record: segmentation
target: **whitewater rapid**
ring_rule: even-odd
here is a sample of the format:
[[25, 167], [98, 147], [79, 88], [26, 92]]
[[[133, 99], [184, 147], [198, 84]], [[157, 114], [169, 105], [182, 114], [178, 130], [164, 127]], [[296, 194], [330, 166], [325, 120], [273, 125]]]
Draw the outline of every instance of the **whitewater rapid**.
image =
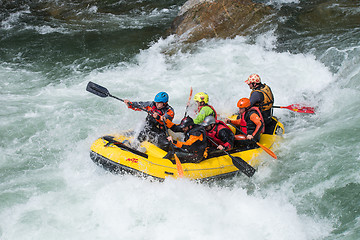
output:
[[[359, 84], [360, 77], [359, 44], [331, 46], [319, 56], [316, 51], [305, 53], [277, 52], [276, 47], [277, 37], [274, 31], [260, 34], [251, 45], [244, 37], [222, 40], [206, 40], [183, 48], [174, 36], [157, 39], [130, 58], [118, 60], [108, 45], [96, 48], [100, 54], [85, 57], [60, 51], [66, 42], [60, 44], [59, 51], [40, 53], [45, 56], [60, 54], [65, 62], [58, 62], [55, 58], [47, 64], [43, 58], [28, 59], [25, 53], [20, 53], [10, 61], [2, 61], [0, 65], [0, 99], [2, 103], [0, 110], [1, 153], [0, 158], [0, 240], [29, 239], [219, 239], [285, 240], [290, 239], [359, 239], [359, 195], [360, 129], [358, 125], [360, 114], [357, 108], [360, 103]], [[193, 181], [168, 179], [161, 184], [129, 175], [113, 175], [94, 164], [89, 157], [89, 147], [99, 136], [139, 127], [146, 116], [143, 112], [130, 111], [122, 102], [112, 98], [101, 98], [84, 90], [90, 80], [105, 87], [115, 96], [133, 101], [152, 100], [160, 90], [170, 94], [170, 104], [175, 110], [175, 123], [183, 117], [191, 86], [195, 92], [206, 91], [210, 97], [210, 103], [223, 118], [236, 111], [236, 103], [240, 98], [249, 96], [250, 90], [244, 82], [251, 73], [258, 73], [264, 82], [270, 86], [275, 96], [275, 105], [282, 106], [299, 103], [317, 108], [315, 115], [295, 113], [284, 109], [274, 109], [274, 113], [285, 126], [284, 138], [274, 150], [279, 160], [263, 155], [263, 163], [251, 179], [241, 174], [229, 179], [201, 184]], [[82, 25], [71, 29], [65, 24], [51, 28], [42, 27], [29, 29], [57, 41], [56, 34], [77, 34]], [[2, 22], [2, 28], [14, 30], [22, 12]], [[124, 19], [105, 15], [104, 23], [110, 18], [115, 29]], [[166, 11], [157, 10], [151, 13], [162, 18]], [[145, 23], [138, 24], [132, 19], [127, 22], [141, 28]], [[99, 22], [89, 22], [95, 32]], [[189, 113], [194, 114], [192, 105]], [[276, 1], [280, 3], [296, 1]]]
[[[92, 238], [129, 239], [163, 239], [164, 234], [171, 239], [217, 239], [221, 238], [236, 239], [313, 239], [327, 234], [332, 229], [328, 219], [313, 218], [297, 212], [296, 205], [300, 204], [285, 189], [274, 186], [267, 189], [262, 187], [278, 177], [272, 171], [291, 160], [286, 156], [293, 141], [300, 141], [285, 135], [286, 141], [279, 146], [279, 160], [275, 161], [264, 155], [264, 162], [252, 180], [241, 175], [232, 180], [212, 185], [201, 185], [194, 182], [168, 180], [163, 183], [156, 183], [134, 177], [109, 174], [94, 164], [89, 157], [89, 147], [94, 140], [102, 135], [136, 127], [146, 116], [142, 113], [128, 110], [122, 102], [112, 99], [103, 99], [85, 91], [87, 81], [93, 81], [107, 88], [113, 95], [134, 100], [151, 100], [158, 91], [167, 91], [170, 96], [170, 103], [176, 111], [175, 122], [180, 120], [183, 115], [190, 88], [195, 92], [204, 91], [209, 94], [211, 103], [223, 117], [235, 111], [238, 98], [249, 96], [249, 90], [244, 81], [250, 74], [257, 73], [272, 87], [277, 105], [300, 103], [318, 107], [316, 96], [334, 81], [333, 75], [311, 55], [280, 53], [266, 50], [260, 45], [247, 45], [243, 38], [204, 42], [192, 54], [179, 52], [173, 55], [165, 55], [163, 51], [172, 47], [175, 40], [171, 37], [159, 41], [137, 55], [134, 63], [122, 63], [113, 68], [92, 72], [87, 76], [67, 80], [69, 84], [49, 85], [36, 90], [30, 95], [13, 96], [12, 105], [25, 104], [21, 118], [25, 125], [21, 131], [34, 131], [21, 145], [12, 143], [7, 149], [8, 154], [21, 151], [18, 158], [7, 157], [8, 165], [12, 158], [18, 165], [35, 164], [33, 171], [26, 170], [20, 177], [26, 186], [16, 190], [25, 195], [27, 201], [13, 205], [1, 213], [2, 224], [2, 236], [6, 239], [42, 239], [49, 235], [54, 239], [62, 238], [73, 239]], [[284, 110], [275, 110], [275, 114], [285, 123], [291, 123], [289, 135], [308, 132], [306, 126], [319, 116], [294, 115]], [[12, 184], [8, 178], [8, 190], [21, 183]], [[41, 81], [42, 76], [38, 76], [33, 82]], [[30, 181], [36, 184], [25, 184]], [[315, 74], [317, 81], [313, 81]]]

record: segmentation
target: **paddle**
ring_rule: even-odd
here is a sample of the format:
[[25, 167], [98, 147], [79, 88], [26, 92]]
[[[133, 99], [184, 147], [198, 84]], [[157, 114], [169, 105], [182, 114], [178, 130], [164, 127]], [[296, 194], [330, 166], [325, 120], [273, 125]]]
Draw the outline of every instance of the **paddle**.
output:
[[[172, 142], [170, 142], [172, 151], [174, 154], [177, 170], [180, 178], [184, 177], [183, 169], [181, 163], [174, 150], [174, 147]], [[168, 129], [166, 125], [165, 120], [163, 120], [164, 127], [166, 132], [166, 135], [169, 136], [169, 134]]]
[[[99, 85], [90, 81], [87, 86], [86, 90], [96, 95], [104, 98], [109, 96], [121, 101], [124, 102], [124, 100], [110, 94], [108, 90], [106, 88]], [[183, 177], [183, 170], [180, 161], [176, 155], [177, 154], [174, 154], [178, 172], [179, 173], [179, 177]], [[145, 109], [141, 108], [138, 108], [148, 113], [148, 114], [152, 114], [150, 112]], [[169, 135], [168, 132], [166, 124], [165, 125], [165, 121], [164, 124], [167, 135]], [[173, 146], [172, 144], [171, 146], [173, 151], [174, 151]]]
[[89, 80], [88, 86], [87, 84], [86, 90], [94, 94], [104, 98], [109, 96], [121, 101], [124, 102], [124, 100], [110, 94], [108, 90], [106, 88], [94, 83], [90, 81]]
[[[274, 152], [273, 152], [268, 148], [261, 144], [257, 142], [253, 139], [251, 140], [254, 142], [260, 147], [267, 153], [272, 157], [275, 159], [277, 159], [277, 157]], [[236, 129], [242, 134], [246, 136], [246, 134], [237, 127], [234, 125], [230, 123], [228, 123]]]
[[191, 99], [193, 91], [192, 87], [191, 86], [189, 98], [187, 103], [185, 112], [184, 117], [185, 119], [187, 112], [188, 108], [190, 104]]
[[[104, 98], [109, 96], [121, 101], [124, 102], [124, 100], [110, 94], [108, 90], [106, 88], [99, 85], [90, 81], [89, 82], [86, 89], [87, 91], [92, 93], [96, 95]], [[151, 115], [153, 114], [147, 110], [143, 108], [138, 108], [141, 110], [146, 112]]]
[[299, 104], [293, 104], [285, 107], [283, 106], [272, 106], [272, 108], [284, 108], [295, 112], [304, 113], [308, 113], [313, 114], [315, 113], [315, 109], [313, 107], [309, 107], [303, 106]]
[[[231, 155], [226, 151], [223, 148], [222, 151], [228, 155], [232, 160], [233, 165], [236, 167], [247, 176], [250, 177], [252, 177], [254, 174], [256, 170], [249, 164], [241, 158], [239, 157], [235, 157]], [[215, 146], [219, 146], [211, 137], [207, 136], [208, 138]]]

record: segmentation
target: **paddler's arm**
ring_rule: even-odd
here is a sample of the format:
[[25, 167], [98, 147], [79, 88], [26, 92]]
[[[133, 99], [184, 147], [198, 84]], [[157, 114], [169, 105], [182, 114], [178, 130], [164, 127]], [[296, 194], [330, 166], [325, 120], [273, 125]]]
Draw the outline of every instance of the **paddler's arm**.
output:
[[125, 99], [124, 102], [127, 106], [129, 108], [136, 111], [141, 111], [145, 110], [148, 111], [150, 110], [149, 107], [151, 103], [152, 102], [131, 102], [127, 99]]
[[234, 125], [238, 126], [242, 125], [239, 123], [241, 122], [241, 118], [239, 119], [233, 120], [226, 118], [225, 121], [225, 123], [230, 123]]
[[251, 106], [253, 106], [258, 103], [260, 104], [264, 101], [264, 97], [263, 93], [254, 90], [251, 94], [249, 99], [250, 101]]
[[170, 120], [168, 119], [163, 115], [162, 117], [161, 115], [161, 120], [164, 121], [165, 121], [167, 128], [171, 129], [174, 132], [182, 132], [182, 130], [179, 126], [175, 124]]
[[164, 115], [163, 115], [165, 118], [170, 120], [171, 122], [173, 119], [175, 114], [173, 110], [172, 110], [170, 107]]
[[[226, 129], [221, 129], [218, 134], [221, 141], [225, 143], [223, 146], [227, 150], [232, 148], [234, 144], [234, 134], [230, 131], [232, 130]], [[221, 146], [220, 144], [219, 146]]]
[[189, 149], [194, 142], [198, 141], [202, 141], [204, 136], [201, 134], [198, 136], [194, 135], [190, 135], [189, 138], [186, 142], [182, 142], [174, 140], [173, 141], [174, 145], [177, 147], [185, 149]]
[[261, 131], [264, 126], [263, 122], [262, 122], [260, 117], [256, 113], [252, 113], [250, 117], [250, 120], [256, 124], [256, 128], [252, 134], [251, 135], [247, 135], [246, 139], [252, 140], [256, 135], [257, 134]]
[[124, 103], [125, 103], [127, 107], [133, 109], [132, 106], [132, 102], [130, 100], [126, 99], [124, 99]]

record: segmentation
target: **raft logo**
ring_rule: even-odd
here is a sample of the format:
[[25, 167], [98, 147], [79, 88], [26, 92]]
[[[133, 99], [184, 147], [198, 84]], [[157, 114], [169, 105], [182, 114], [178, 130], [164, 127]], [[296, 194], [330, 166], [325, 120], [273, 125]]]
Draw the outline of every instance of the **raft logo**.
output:
[[129, 161], [134, 163], [138, 163], [138, 159], [134, 158], [127, 158], [126, 161]]

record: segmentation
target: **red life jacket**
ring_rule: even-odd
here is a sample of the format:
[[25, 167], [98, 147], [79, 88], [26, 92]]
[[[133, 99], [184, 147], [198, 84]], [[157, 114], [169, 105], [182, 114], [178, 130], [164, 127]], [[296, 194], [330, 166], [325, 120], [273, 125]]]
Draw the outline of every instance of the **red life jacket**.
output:
[[[249, 109], [243, 113], [242, 112], [240, 124], [240, 129], [243, 133], [247, 134], [247, 123], [245, 119], [245, 114], [246, 114], [253, 110], [256, 110], [257, 113], [261, 119], [261, 120], [264, 124], [264, 120], [262, 115], [258, 107], [252, 107]], [[265, 129], [264, 130], [264, 126], [260, 132], [261, 133], [263, 133]]]
[[213, 129], [206, 133], [206, 135], [212, 139], [219, 145], [225, 146], [223, 145], [227, 144], [225, 143], [219, 139], [218, 133], [223, 129], [226, 128], [230, 130], [231, 132], [231, 129], [223, 122], [219, 120], [216, 120], [216, 123]]
[[[170, 116], [170, 120], [172, 120], [174, 115], [173, 109], [168, 105], [167, 105], [163, 108], [161, 110], [157, 108], [156, 107], [155, 103], [153, 106], [148, 106], [147, 109], [149, 111], [152, 113], [157, 113], [161, 116], [168, 114]], [[151, 116], [152, 119], [156, 120], [157, 124], [158, 123], [157, 127], [161, 129], [163, 128], [163, 123], [160, 118], [156, 119]]]

